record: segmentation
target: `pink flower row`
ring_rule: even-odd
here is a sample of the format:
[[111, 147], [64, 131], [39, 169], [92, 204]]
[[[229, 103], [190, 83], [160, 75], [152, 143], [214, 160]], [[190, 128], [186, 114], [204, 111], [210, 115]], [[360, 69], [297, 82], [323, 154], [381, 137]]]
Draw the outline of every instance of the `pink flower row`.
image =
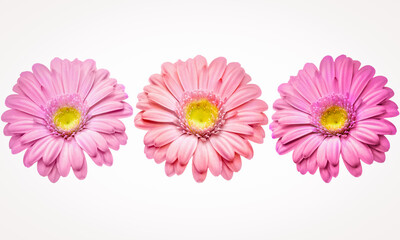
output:
[[[204, 181], [208, 173], [230, 180], [242, 167], [242, 157], [250, 160], [253, 156], [253, 149], [250, 141], [262, 144], [265, 134], [263, 126], [269, 122], [265, 113], [269, 106], [259, 98], [262, 90], [256, 85], [250, 83], [251, 79], [238, 62], [228, 63], [222, 56], [208, 64], [204, 57], [197, 56], [184, 62], [164, 63], [161, 67], [161, 73], [152, 75], [138, 98], [137, 108], [141, 111], [136, 115], [134, 122], [137, 127], [148, 131], [144, 137], [145, 153], [149, 159], [154, 159], [157, 164], [165, 163], [165, 173], [169, 176], [182, 174], [191, 160], [193, 178], [198, 182]], [[293, 151], [293, 160], [301, 174], [319, 172], [324, 182], [330, 182], [332, 177], [338, 177], [340, 157], [349, 172], [357, 178], [362, 172], [361, 161], [367, 164], [385, 161], [385, 154], [389, 149], [389, 140], [384, 136], [396, 134], [396, 127], [387, 118], [398, 116], [398, 107], [391, 99], [395, 92], [386, 86], [387, 80], [384, 76], [375, 76], [375, 69], [343, 55], [334, 59], [329, 56], [324, 57], [319, 67], [309, 63], [286, 83], [281, 84], [278, 89], [281, 97], [272, 105], [275, 110], [270, 126], [272, 137], [277, 139], [276, 150], [280, 155]], [[97, 69], [94, 60], [72, 61], [55, 58], [50, 65], [50, 69], [41, 64], [33, 64], [32, 71], [22, 72], [13, 89], [15, 93], [7, 97], [6, 106], [10, 108], [0, 116], [6, 124], [4, 134], [11, 137], [9, 147], [14, 155], [25, 150], [23, 161], [26, 168], [36, 164], [39, 174], [48, 177], [51, 182], [57, 182], [59, 178], [68, 176], [71, 169], [78, 179], [84, 179], [87, 174], [87, 163], [85, 153], [98, 165], [112, 166], [113, 158], [110, 149], [115, 150], [128, 142], [124, 123], [119, 119], [132, 116], [133, 108], [125, 101], [128, 97], [123, 86], [110, 76], [107, 70]]]

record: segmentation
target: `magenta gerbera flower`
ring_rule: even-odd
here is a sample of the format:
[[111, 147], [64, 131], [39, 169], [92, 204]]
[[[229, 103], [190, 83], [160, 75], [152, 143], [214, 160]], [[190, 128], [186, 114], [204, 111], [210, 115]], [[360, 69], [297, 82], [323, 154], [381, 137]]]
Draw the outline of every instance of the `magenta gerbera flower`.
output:
[[272, 117], [273, 121], [270, 126], [273, 133], [273, 138], [278, 138], [276, 149], [279, 154], [284, 154], [293, 150], [293, 160], [296, 164], [299, 172], [303, 174], [308, 172], [314, 174], [319, 167], [321, 178], [328, 183], [333, 177], [337, 177], [339, 170], [339, 161], [340, 155], [346, 167], [351, 174], [356, 177], [360, 176], [362, 172], [362, 166], [360, 160], [367, 164], [385, 161], [385, 154], [389, 149], [389, 142], [385, 135], [392, 135], [396, 133], [396, 127], [385, 118], [393, 117], [399, 114], [397, 105], [389, 99], [394, 95], [393, 90], [385, 86], [387, 79], [382, 76], [375, 76], [375, 71], [373, 67], [367, 66], [360, 67], [361, 63], [343, 55], [334, 60], [330, 56], [326, 56], [321, 62], [319, 71], [314, 64], [306, 64], [303, 70], [300, 70], [297, 76], [291, 77], [288, 83], [281, 84], [278, 89], [281, 96], [273, 105], [276, 112]]
[[12, 136], [9, 145], [14, 155], [26, 149], [23, 162], [26, 167], [30, 167], [36, 162], [39, 174], [48, 177], [51, 182], [56, 182], [61, 176], [66, 177], [69, 173], [71, 167], [78, 179], [84, 179], [87, 174], [87, 165], [84, 152], [88, 154], [97, 165], [112, 165], [113, 160], [110, 148], [116, 150], [127, 141], [124, 124], [118, 119], [132, 115], [132, 107], [124, 101], [127, 97], [123, 85], [117, 84], [116, 80], [109, 77], [109, 71], [102, 69], [97, 70], [94, 60], [87, 60], [83, 62], [77, 60], [71, 61], [55, 58], [51, 63], [50, 70], [41, 64], [34, 64], [31, 72], [22, 72], [13, 90], [16, 94], [8, 96], [6, 100], [6, 106], [11, 108], [2, 115], [1, 120], [8, 123], [4, 129], [4, 135]]
[[261, 100], [257, 99], [261, 94], [261, 90], [257, 85], [249, 84], [251, 78], [238, 63], [227, 63], [226, 59], [221, 57], [214, 60], [208, 66], [205, 57], [198, 56], [185, 62], [179, 61], [174, 64], [165, 62], [162, 66], [162, 74], [155, 74], [150, 77], [150, 85], [144, 87], [144, 92], [139, 94], [137, 108], [143, 110], [135, 117], [135, 125], [148, 131], [144, 138], [146, 157], [154, 159], [157, 164], [165, 161], [165, 171], [168, 176], [179, 175], [183, 173], [189, 161], [193, 156], [192, 171], [195, 181], [200, 182], [205, 180], [208, 169], [215, 176], [221, 175], [228, 180], [232, 178], [233, 172], [239, 171], [241, 167], [241, 156], [251, 160], [253, 156], [253, 150], [249, 140], [261, 144], [265, 135], [262, 125], [267, 124], [268, 120], [263, 111], [267, 111], [267, 104]]

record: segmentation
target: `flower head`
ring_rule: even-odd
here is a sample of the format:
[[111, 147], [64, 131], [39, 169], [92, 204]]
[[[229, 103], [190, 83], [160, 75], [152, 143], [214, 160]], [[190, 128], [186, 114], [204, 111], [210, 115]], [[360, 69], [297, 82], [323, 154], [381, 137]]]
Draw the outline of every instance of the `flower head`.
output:
[[132, 107], [123, 101], [127, 98], [123, 85], [117, 84], [115, 79], [110, 78], [107, 70], [97, 69], [93, 60], [87, 60], [83, 62], [77, 60], [71, 61], [55, 58], [51, 63], [50, 71], [45, 65], [37, 64], [33, 65], [32, 72], [23, 72], [13, 89], [16, 94], [8, 96], [5, 103], [10, 109], [3, 113], [2, 120], [7, 123], [4, 129], [4, 135], [11, 136], [10, 145], [12, 153], [16, 154], [26, 149], [24, 157], [24, 163], [27, 168], [36, 163], [39, 174], [48, 177], [50, 181], [55, 182], [59, 180], [60, 176], [66, 177], [72, 168], [77, 178], [84, 179], [87, 174], [87, 165], [84, 152], [88, 154], [97, 165], [112, 165], [113, 160], [110, 148], [116, 150], [122, 145], [126, 143], [125, 125], [119, 119], [132, 115]]
[[396, 134], [396, 127], [385, 118], [393, 117], [399, 114], [397, 105], [389, 99], [394, 95], [392, 90], [385, 86], [387, 79], [381, 76], [375, 76], [375, 71], [373, 67], [369, 66], [360, 67], [361, 63], [343, 55], [334, 60], [330, 56], [326, 56], [321, 62], [319, 70], [314, 64], [308, 64], [286, 83], [279, 86], [281, 98], [274, 102], [275, 113], [272, 117], [273, 121], [270, 126], [273, 133], [273, 138], [278, 138], [276, 149], [279, 154], [284, 154], [293, 150], [293, 160], [296, 164], [299, 172], [303, 174], [308, 172], [314, 174], [318, 168], [322, 179], [326, 182], [330, 182], [333, 177], [337, 177], [339, 170], [339, 161], [340, 155], [346, 167], [351, 174], [356, 177], [361, 176], [362, 168], [360, 160], [368, 164], [385, 161], [385, 154], [389, 149], [389, 143], [385, 135]]
[[228, 180], [232, 178], [233, 172], [239, 171], [241, 167], [241, 156], [251, 160], [253, 154], [253, 150], [248, 140], [262, 144], [265, 135], [262, 125], [267, 124], [268, 120], [263, 112], [267, 110], [267, 104], [261, 100], [257, 99], [261, 94], [259, 87], [249, 83], [251, 78], [238, 63], [227, 63], [225, 58], [217, 58], [208, 65], [204, 57], [198, 56], [185, 62], [167, 63], [162, 64], [162, 74], [155, 74], [150, 77], [150, 85], [144, 86], [144, 92], [139, 94], [137, 108], [142, 109], [135, 119], [135, 125], [148, 131], [144, 138], [145, 152], [148, 158], [153, 158], [158, 163], [165, 162], [165, 171], [168, 176], [181, 175], [192, 158], [192, 171], [195, 181], [200, 182], [205, 180], [208, 169], [215, 176], [221, 175]]

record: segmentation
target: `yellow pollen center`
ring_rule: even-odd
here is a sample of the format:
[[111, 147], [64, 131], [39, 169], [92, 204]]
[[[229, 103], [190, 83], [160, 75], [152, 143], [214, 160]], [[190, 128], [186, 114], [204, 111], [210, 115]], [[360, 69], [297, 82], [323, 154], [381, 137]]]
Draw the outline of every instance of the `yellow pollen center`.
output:
[[335, 131], [339, 130], [344, 127], [348, 118], [348, 114], [346, 110], [344, 108], [337, 106], [332, 106], [324, 111], [321, 116], [320, 121], [321, 125], [325, 127], [328, 131]]
[[217, 121], [218, 117], [219, 111], [216, 105], [213, 104], [206, 99], [198, 99], [200, 100], [195, 100], [187, 104], [184, 109], [185, 109], [185, 117], [190, 128], [201, 129], [205, 129], [212, 126]]
[[62, 107], [57, 110], [53, 116], [53, 120], [55, 125], [60, 129], [67, 131], [69, 131], [75, 129], [79, 125], [81, 117], [81, 113], [76, 108], [70, 107]]

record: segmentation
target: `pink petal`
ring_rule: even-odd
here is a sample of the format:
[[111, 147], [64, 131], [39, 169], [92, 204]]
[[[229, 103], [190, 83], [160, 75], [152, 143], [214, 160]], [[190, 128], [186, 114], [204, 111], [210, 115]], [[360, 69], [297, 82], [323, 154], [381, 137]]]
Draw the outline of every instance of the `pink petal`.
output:
[[124, 102], [122, 102], [122, 104], [123, 108], [112, 112], [107, 112], [107, 117], [122, 118], [124, 118], [132, 116], [133, 112], [133, 108], [128, 103]]
[[302, 70], [301, 69], [298, 73], [297, 77], [294, 78], [291, 82], [292, 86], [305, 98], [309, 103], [312, 103], [316, 101], [320, 98], [320, 95], [317, 88], [316, 87], [313, 83], [313, 79], [312, 79]]
[[149, 100], [154, 102], [160, 105], [161, 106], [173, 111], [175, 111], [176, 107], [176, 102], [171, 101], [170, 98], [168, 98], [160, 94], [154, 93], [149, 93], [148, 96]]
[[87, 124], [86, 127], [91, 130], [103, 133], [111, 134], [115, 132], [115, 130], [112, 125], [108, 124], [106, 120], [104, 120], [97, 118], [92, 118], [94, 119], [90, 119]]
[[367, 119], [357, 123], [357, 127], [361, 129], [365, 129], [366, 131], [370, 131], [375, 133], [384, 135], [389, 134], [387, 135], [392, 135], [396, 134], [397, 130], [395, 126], [389, 121], [385, 119]]
[[254, 124], [259, 124], [264, 125], [268, 123], [268, 119], [264, 113], [252, 112], [240, 112], [233, 118], [232, 119], [233, 121], [237, 121], [251, 125]]
[[374, 157], [374, 161], [379, 162], [377, 163], [381, 163], [385, 162], [385, 153], [378, 151], [374, 149], [371, 149]]
[[29, 142], [35, 141], [42, 138], [47, 136], [51, 134], [47, 128], [42, 127], [38, 127], [38, 128], [24, 134], [20, 139], [21, 143], [24, 144], [31, 143]]
[[125, 145], [127, 144], [127, 140], [128, 138], [126, 133], [124, 132], [118, 132], [120, 133], [116, 133], [114, 134], [119, 142], [120, 145]]
[[1, 117], [1, 120], [4, 122], [12, 123], [23, 120], [29, 120], [36, 121], [40, 120], [36, 117], [20, 111], [13, 109], [11, 109], [4, 112]]
[[98, 166], [102, 166], [104, 163], [104, 159], [103, 152], [99, 151], [97, 151], [97, 154], [95, 156], [91, 157], [91, 158], [96, 165]]
[[170, 128], [166, 131], [161, 134], [156, 138], [154, 143], [156, 147], [160, 147], [165, 145], [175, 140], [183, 134], [183, 132], [177, 128], [175, 127], [171, 127], [173, 128]]
[[26, 153], [25, 151], [24, 160], [24, 165], [27, 167], [29, 167], [33, 165], [33, 164], [41, 159], [45, 153], [45, 151], [48, 145], [49, 144], [53, 141], [54, 137], [53, 136], [49, 136], [36, 141], [36, 142]]
[[25, 78], [23, 73], [21, 76], [18, 80], [18, 84], [19, 88], [23, 91], [26, 96], [33, 101], [36, 105], [40, 106], [45, 104], [46, 100], [46, 98], [42, 92], [40, 84], [33, 78]]
[[233, 176], [233, 171], [225, 164], [222, 165], [222, 170], [221, 174], [223, 178], [227, 180], [231, 180]]
[[[72, 70], [71, 63], [69, 60], [62, 60], [58, 58], [56, 58], [51, 61], [50, 67], [54, 81], [52, 83], [56, 85], [60, 92], [71, 93], [75, 93], [78, 87], [79, 79], [79, 70], [78, 71], [70, 71]], [[74, 69], [79, 68], [79, 64], [75, 63], [74, 65]], [[70, 79], [74, 79], [74, 81], [70, 81]]]
[[169, 147], [169, 144], [163, 146], [162, 147], [156, 148], [156, 150], [154, 154], [154, 159], [157, 164], [159, 164], [166, 160], [166, 153]]
[[65, 141], [65, 142], [58, 158], [57, 163], [56, 161], [58, 172], [59, 172], [61, 176], [65, 177], [69, 174], [71, 166], [70, 159], [70, 141]]
[[390, 146], [390, 144], [388, 140], [385, 136], [380, 135], [379, 138], [380, 136], [379, 144], [372, 147], [373, 148], [381, 152], [387, 152], [389, 150]]
[[283, 99], [277, 99], [273, 104], [273, 109], [278, 110], [284, 110], [282, 109], [291, 110], [295, 110], [295, 108], [294, 108], [290, 105]]
[[281, 139], [278, 140], [276, 146], [276, 151], [281, 155], [285, 154], [291, 151], [297, 147], [299, 143], [303, 142], [305, 137], [302, 137], [298, 139], [290, 142], [286, 144], [283, 144]]
[[335, 165], [333, 165], [329, 163], [328, 164], [328, 170], [332, 176], [333, 177], [337, 178], [336, 177], [338, 176], [339, 172], [339, 164]]
[[177, 122], [177, 117], [175, 114], [168, 111], [155, 109], [149, 109], [151, 110], [147, 110], [142, 114], [143, 119], [150, 121], [166, 123], [173, 123]]
[[153, 159], [154, 157], [155, 152], [157, 148], [153, 146], [149, 146], [145, 145], [144, 152], [147, 158], [149, 159]]
[[220, 155], [215, 151], [213, 147], [209, 141], [207, 141], [206, 143], [207, 151], [208, 155], [209, 153], [208, 160], [208, 166], [210, 170], [210, 171], [214, 176], [218, 176], [221, 174], [222, 168], [222, 161]]
[[86, 160], [83, 160], [83, 164], [81, 169], [77, 170], [74, 169], [74, 173], [77, 178], [81, 180], [85, 179], [87, 175], [87, 164]]
[[324, 140], [318, 148], [317, 153], [317, 163], [320, 169], [323, 168], [325, 168], [328, 162], [327, 159], [327, 146], [328, 142]]
[[166, 125], [160, 127], [154, 128], [148, 131], [145, 135], [144, 140], [144, 144], [150, 146], [151, 146], [155, 145], [155, 141], [162, 133], [167, 132], [169, 133], [163, 136], [164, 137], [170, 137], [171, 135], [170, 131], [171, 132], [177, 132], [177, 127], [170, 125]]
[[323, 94], [326, 94], [332, 91], [335, 91], [334, 87], [335, 71], [335, 67], [333, 59], [331, 56], [327, 56], [325, 57], [324, 57], [320, 64], [320, 72], [322, 79], [318, 80], [320, 81], [322, 86], [325, 85], [324, 88], [319, 88], [321, 89]]
[[198, 89], [198, 81], [196, 71], [196, 67], [193, 59], [189, 59], [185, 62], [179, 61], [176, 63], [177, 71], [181, 84], [183, 87], [185, 91], [192, 91]]
[[398, 108], [397, 104], [390, 100], [387, 100], [383, 102], [382, 101], [381, 106], [385, 107], [386, 113], [381, 116], [382, 118], [386, 118], [398, 116], [399, 114]]
[[375, 69], [373, 67], [369, 66], [365, 66], [360, 69], [360, 70], [356, 72], [353, 78], [353, 83], [350, 90], [350, 96], [352, 96], [352, 100], [355, 101], [359, 97], [361, 93], [367, 85], [368, 83], [373, 77], [375, 73]]
[[312, 126], [299, 126], [288, 132], [281, 139], [283, 144], [286, 144], [301, 137], [311, 133], [314, 131], [314, 127]]
[[294, 108], [309, 114], [310, 110], [310, 103], [305, 99], [294, 89], [290, 83], [283, 83], [285, 84], [281, 84], [278, 88], [278, 90], [284, 101]]
[[89, 112], [90, 116], [95, 116], [100, 115], [106, 113], [112, 112], [124, 109], [124, 104], [120, 102], [105, 102], [107, 103], [99, 104], [95, 105]]
[[219, 95], [223, 98], [229, 98], [238, 87], [244, 77], [245, 73], [244, 69], [240, 67], [240, 64], [236, 63], [229, 63], [223, 76], [222, 77], [222, 84], [220, 89], [219, 90]]
[[246, 124], [243, 124], [232, 122], [227, 121], [224, 125], [221, 130], [234, 133], [242, 134], [247, 135], [251, 135], [254, 133], [253, 128]]
[[107, 166], [112, 166], [113, 162], [113, 158], [112, 154], [110, 150], [108, 150], [103, 153], [104, 160], [104, 164]]
[[245, 136], [247, 139], [256, 143], [262, 144], [263, 142], [264, 136], [265, 138], [265, 133], [264, 129], [260, 126], [253, 126], [253, 135]]
[[42, 113], [42, 111], [39, 107], [38, 105], [37, 105], [27, 98], [23, 96], [17, 95], [13, 94], [15, 95], [9, 95], [6, 99], [5, 103], [8, 108], [14, 109], [36, 116]]
[[97, 145], [96, 143], [89, 134], [85, 131], [80, 131], [82, 132], [78, 132], [75, 136], [75, 139], [79, 146], [91, 157], [95, 157], [97, 154]]
[[221, 57], [214, 59], [210, 64], [208, 70], [209, 68], [208, 85], [208, 89], [210, 90], [214, 90], [217, 85], [218, 82], [221, 78], [224, 72], [226, 67], [227, 61], [225, 58]]
[[375, 106], [371, 107], [370, 106], [363, 108], [359, 108], [357, 113], [357, 121], [360, 121], [377, 116], [378, 116], [386, 112], [386, 108], [383, 106]]
[[228, 160], [232, 160], [233, 159], [235, 154], [232, 148], [231, 144], [229, 144], [229, 142], [222, 137], [218, 135], [212, 135], [209, 139], [210, 142], [214, 149], [224, 158]]
[[253, 99], [242, 105], [238, 106], [238, 107], [231, 110], [232, 111], [234, 110], [239, 112], [244, 111], [262, 112], [266, 111], [268, 109], [268, 105], [262, 100], [258, 99]]
[[56, 160], [56, 159], [59, 155], [63, 147], [63, 146], [65, 139], [60, 137], [53, 137], [52, 141], [50, 142], [49, 143], [44, 151], [43, 156], [43, 161], [46, 165], [50, 165], [52, 162]]
[[231, 161], [225, 161], [225, 163], [229, 168], [230, 169], [234, 172], [236, 172], [240, 171], [241, 167], [242, 167], [242, 163], [241, 156], [237, 154], [235, 154], [235, 158]]
[[92, 90], [89, 94], [85, 100], [86, 100], [88, 107], [92, 107], [110, 94], [114, 91], [114, 87], [112, 86], [108, 86], [100, 89]]
[[318, 169], [317, 160], [317, 156], [316, 152], [310, 156], [307, 161], [307, 169], [310, 174], [315, 174], [316, 170]]
[[180, 82], [179, 79], [175, 65], [171, 63], [166, 63], [162, 64], [162, 72], [164, 76], [164, 82], [168, 89], [173, 95], [176, 99], [180, 100], [181, 97], [183, 93], [184, 92]]
[[360, 160], [356, 150], [350, 141], [346, 138], [342, 138], [341, 141], [341, 154], [343, 159], [346, 164], [348, 164], [353, 167], [358, 167], [356, 166], [360, 165]]
[[177, 160], [174, 164], [175, 173], [178, 175], [181, 175], [184, 171], [186, 168], [187, 164], [183, 165], [181, 165]]
[[183, 165], [187, 165], [189, 160], [192, 158], [193, 154], [196, 149], [198, 141], [198, 139], [196, 136], [192, 135], [186, 135], [185, 139], [184, 140], [184, 147], [181, 147], [179, 150], [178, 156], [179, 164]]
[[193, 157], [193, 167], [197, 168], [196, 169], [196, 173], [202, 173], [207, 172], [208, 165], [209, 159], [209, 155], [208, 155], [206, 143], [205, 143], [202, 141], [198, 141], [197, 147], [195, 153]]
[[192, 173], [194, 178], [196, 182], [200, 183], [204, 181], [205, 180], [207, 175], [207, 171], [202, 172], [198, 171], [194, 165], [194, 162], [192, 168]]
[[182, 135], [179, 137], [171, 143], [166, 154], [166, 159], [167, 163], [172, 163], [176, 161], [178, 157], [179, 150], [182, 146], [183, 145], [186, 138], [186, 136], [184, 135]]
[[364, 143], [372, 145], [375, 145], [379, 143], [379, 136], [373, 131], [368, 128], [362, 128], [362, 126], [357, 125], [355, 128], [351, 129], [350, 134], [352, 136], [358, 140]]
[[45, 163], [41, 160], [40, 159], [37, 163], [37, 170], [40, 175], [44, 177], [48, 176], [52, 170], [55, 164], [54, 162], [53, 164], [48, 166], [44, 164]]
[[170, 177], [174, 175], [175, 173], [175, 171], [174, 164], [173, 164], [166, 162], [165, 165], [165, 172], [168, 177]]
[[161, 86], [165, 87], [163, 80], [163, 79], [162, 75], [158, 74], [154, 74], [150, 76], [149, 81], [152, 85]]
[[369, 95], [364, 98], [363, 101], [364, 104], [367, 105], [373, 106], [381, 103], [388, 99], [390, 99], [394, 94], [393, 90], [389, 88], [382, 88], [384, 89], [374, 91]]
[[74, 171], [79, 170], [83, 168], [86, 161], [85, 162], [85, 157], [83, 151], [80, 146], [76, 143], [75, 139], [71, 139], [73, 140], [68, 141], [69, 146], [68, 147], [68, 153], [70, 164]]
[[326, 141], [328, 142], [326, 148], [326, 155], [327, 159], [331, 165], [338, 165], [339, 163], [340, 154], [341, 150], [341, 142], [339, 137], [334, 136], [334, 137], [327, 138]]
[[[252, 158], [254, 153], [251, 145], [247, 140], [236, 134], [231, 133], [227, 132], [221, 132], [219, 136], [223, 138], [227, 141], [226, 142], [230, 144], [230, 147], [234, 149], [234, 151], [248, 159]], [[229, 160], [231, 159], [226, 159]]]
[[329, 183], [331, 181], [332, 177], [332, 176], [327, 168], [320, 168], [319, 171], [320, 169], [320, 174], [322, 179], [327, 183]]
[[300, 124], [310, 124], [310, 118], [308, 115], [304, 114], [299, 114], [295, 115], [290, 115], [279, 118], [278, 123], [279, 121], [279, 124], [287, 125]]
[[88, 94], [92, 88], [94, 83], [96, 66], [94, 61], [89, 59], [89, 60], [84, 61], [80, 66], [80, 72], [79, 77], [80, 75], [79, 84], [79, 92], [81, 96], [85, 99]]
[[6, 125], [6, 128], [4, 128], [4, 133], [7, 137], [7, 135], [19, 134], [23, 134], [30, 131], [35, 128], [38, 124], [34, 122], [31, 120], [23, 120], [19, 121], [9, 124]]
[[256, 85], [250, 84], [240, 88], [234, 93], [232, 95], [227, 101], [225, 105], [226, 112], [241, 105], [249, 101], [259, 97], [261, 95], [261, 91], [259, 87]]
[[60, 175], [58, 171], [56, 166], [53, 166], [53, 168], [50, 173], [49, 172], [48, 179], [53, 183], [54, 183], [58, 181], [60, 177]]
[[110, 148], [114, 150], [118, 150], [120, 145], [120, 144], [117, 138], [112, 134], [101, 134], [107, 142], [107, 143]]
[[361, 176], [362, 172], [362, 168], [361, 164], [354, 166], [352, 166], [345, 161], [344, 162], [344, 163], [347, 169], [350, 173], [352, 175], [355, 177], [357, 177]]
[[90, 136], [95, 142], [97, 146], [97, 148], [104, 152], [108, 150], [109, 149], [108, 145], [106, 141], [102, 135], [95, 131], [89, 130], [90, 129], [86, 130], [86, 133], [90, 135]]
[[371, 150], [370, 147], [359, 141], [350, 136], [348, 136], [348, 141], [351, 142], [359, 157], [362, 161], [368, 164], [372, 164], [373, 160], [373, 155]]
[[62, 86], [58, 82], [56, 79], [53, 79], [52, 75], [47, 67], [41, 64], [34, 64], [32, 68], [32, 71], [35, 77], [45, 89], [49, 89], [48, 91], [50, 94], [50, 96], [55, 96], [63, 94]]
[[346, 58], [340, 63], [336, 64], [337, 60], [335, 61], [336, 67], [336, 78], [338, 79], [338, 83], [339, 89], [342, 93], [346, 93], [350, 88], [352, 83], [353, 71], [353, 60], [350, 58]]
[[303, 175], [307, 173], [307, 159], [302, 159], [302, 161], [296, 163], [296, 165], [298, 172], [299, 172]]

